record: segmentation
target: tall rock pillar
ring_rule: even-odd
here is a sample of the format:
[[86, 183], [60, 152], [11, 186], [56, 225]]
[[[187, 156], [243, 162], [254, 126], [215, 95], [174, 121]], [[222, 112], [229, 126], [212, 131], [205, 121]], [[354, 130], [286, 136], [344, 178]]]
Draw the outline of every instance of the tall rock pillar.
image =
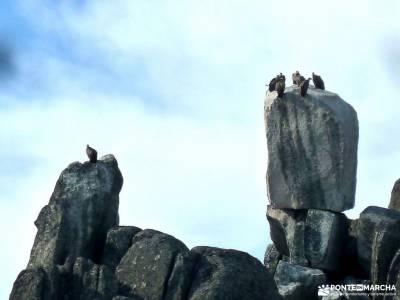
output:
[[271, 238], [274, 243], [267, 251], [266, 262], [272, 266], [277, 266], [273, 272], [280, 294], [286, 299], [297, 299], [301, 294], [303, 298], [316, 299], [318, 286], [327, 282], [327, 274], [338, 271], [341, 266], [341, 261], [348, 222], [342, 211], [354, 208], [356, 180], [358, 132], [357, 114], [353, 108], [336, 94], [310, 86], [306, 97], [301, 97], [297, 85], [286, 88], [283, 98], [278, 98], [276, 92], [268, 92], [265, 101], [265, 121], [268, 151], [267, 184], [269, 204], [267, 210], [267, 218], [270, 224]]
[[[72, 163], [61, 173], [49, 202], [40, 212], [35, 224], [38, 230], [31, 253], [27, 269], [22, 271], [15, 282], [10, 296], [11, 300], [29, 299], [36, 300], [65, 299], [108, 299], [111, 292], [116, 288], [111, 271], [106, 266], [98, 265], [102, 257], [108, 231], [119, 224], [118, 208], [119, 204], [119, 193], [122, 187], [123, 179], [116, 160], [113, 155], [106, 155], [95, 163], [86, 162], [82, 164], [78, 162]], [[80, 296], [85, 290], [80, 288], [82, 277], [91, 293]]]

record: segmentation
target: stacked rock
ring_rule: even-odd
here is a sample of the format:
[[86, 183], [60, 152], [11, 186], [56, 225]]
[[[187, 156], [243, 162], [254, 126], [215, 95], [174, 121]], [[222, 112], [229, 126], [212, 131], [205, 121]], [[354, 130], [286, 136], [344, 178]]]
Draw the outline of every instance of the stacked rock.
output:
[[351, 246], [351, 230], [355, 225], [341, 212], [354, 207], [357, 162], [358, 126], [357, 114], [354, 109], [337, 95], [331, 92], [310, 87], [306, 97], [300, 97], [297, 85], [286, 88], [284, 97], [278, 98], [276, 92], [267, 92], [265, 104], [265, 120], [268, 150], [267, 185], [269, 202], [267, 213], [273, 245], [269, 245], [266, 252], [265, 263], [274, 278], [280, 293], [285, 299], [310, 299], [317, 298], [317, 287], [343, 278], [347, 275], [359, 275], [359, 268], [355, 266], [353, 272], [343, 273], [346, 268], [345, 263], [354, 253], [346, 247]]
[[[353, 208], [355, 197], [358, 132], [358, 122], [355, 110], [336, 94], [310, 86], [306, 97], [299, 97], [298, 87], [293, 86], [286, 89], [284, 97], [278, 98], [276, 92], [267, 92], [265, 104], [265, 118], [268, 152], [267, 182], [269, 202], [266, 215], [270, 225], [270, 233], [273, 243], [267, 247], [264, 263], [273, 277], [281, 296], [285, 299], [318, 299], [318, 286], [335, 285], [366, 284], [375, 288], [383, 286], [383, 291], [368, 292], [373, 299], [400, 299], [400, 179], [396, 181], [392, 191], [389, 208], [371, 206], [366, 208], [356, 220], [347, 219], [343, 211]], [[321, 299], [369, 299], [369, 296], [347, 293], [327, 295]]]

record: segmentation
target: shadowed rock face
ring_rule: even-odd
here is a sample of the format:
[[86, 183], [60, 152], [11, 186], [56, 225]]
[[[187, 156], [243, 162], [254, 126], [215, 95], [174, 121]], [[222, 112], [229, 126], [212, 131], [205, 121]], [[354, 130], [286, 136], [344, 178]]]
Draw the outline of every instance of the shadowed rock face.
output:
[[279, 99], [275, 92], [267, 93], [265, 104], [265, 120], [268, 150], [267, 186], [270, 204], [276, 208], [308, 209], [310, 208], [340, 212], [354, 207], [356, 179], [358, 132], [358, 122], [355, 110], [336, 94], [310, 87], [307, 96], [303, 98], [299, 94], [299, 87], [292, 86], [286, 89], [284, 97]]
[[90, 260], [81, 257], [77, 258], [73, 267], [71, 282], [73, 287], [67, 291], [71, 299], [111, 299], [112, 296], [117, 294], [118, 286], [114, 275], [110, 268], [104, 265], [95, 264]]
[[346, 238], [346, 227], [347, 219], [343, 214], [320, 210], [311, 209], [307, 210], [283, 209], [275, 209], [268, 205], [267, 214], [267, 218], [270, 225], [270, 230], [271, 238], [278, 252], [287, 257], [289, 262], [297, 265], [306, 266], [331, 271], [337, 271], [341, 266], [341, 262], [343, 250], [343, 245]]
[[326, 280], [326, 275], [320, 270], [291, 264], [280, 260], [275, 273], [274, 278], [278, 286], [280, 295], [285, 299], [295, 300], [300, 299], [318, 299], [317, 292], [319, 285], [325, 284]]
[[152, 300], [155, 299], [162, 299], [167, 289], [168, 280], [178, 254], [190, 251], [182, 242], [169, 235], [153, 230], [144, 230], [137, 234], [133, 237], [132, 245], [122, 259], [116, 270], [116, 275], [120, 285], [123, 294], [127, 296], [138, 296], [144, 299]]
[[106, 242], [104, 249], [102, 258], [101, 263], [106, 265], [115, 270], [120, 261], [125, 254], [132, 245], [132, 240], [135, 235], [141, 231], [141, 229], [137, 227], [131, 226], [116, 226], [108, 231]]
[[312, 267], [324, 270], [336, 271], [340, 270], [343, 253], [343, 246], [346, 236], [346, 228], [347, 218], [342, 214], [319, 210], [312, 209], [308, 210], [305, 229], [305, 239], [304, 243], [306, 256]]
[[307, 212], [306, 210], [282, 209], [276, 209], [269, 205], [267, 209], [267, 218], [270, 225], [270, 232], [271, 238], [279, 252], [283, 255], [287, 256], [290, 262], [299, 265], [308, 266], [309, 264], [305, 256], [304, 235], [305, 223]]
[[374, 284], [382, 284], [386, 282], [387, 277], [391, 262], [396, 252], [400, 247], [400, 212], [380, 207], [370, 206], [365, 209], [360, 215], [357, 236], [357, 243], [358, 259], [365, 272], [367, 272]]
[[246, 253], [235, 250], [222, 249], [210, 247], [197, 247], [191, 250], [191, 254], [197, 257], [197, 261], [194, 265], [191, 285], [188, 294], [188, 299], [193, 300], [210, 300], [214, 299], [218, 300], [229, 299], [235, 300], [248, 299], [280, 299], [275, 287], [272, 283], [272, 279], [267, 271], [258, 260]]
[[43, 294], [45, 293], [43, 292], [45, 285], [45, 280], [46, 274], [42, 269], [37, 268], [33, 269], [23, 270], [18, 276], [14, 284], [10, 297], [10, 299], [22, 299], [39, 300], [44, 299]]

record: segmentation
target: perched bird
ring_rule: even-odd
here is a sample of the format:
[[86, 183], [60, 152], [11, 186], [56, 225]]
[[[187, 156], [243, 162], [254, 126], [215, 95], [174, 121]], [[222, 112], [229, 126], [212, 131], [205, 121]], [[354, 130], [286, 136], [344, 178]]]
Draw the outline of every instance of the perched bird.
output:
[[285, 82], [282, 78], [282, 80], [278, 80], [275, 85], [275, 90], [277, 91], [279, 99], [280, 98], [282, 98], [284, 94], [285, 88]]
[[321, 77], [322, 76], [316, 75], [313, 71], [312, 76], [312, 77], [315, 88], [323, 90], [325, 90], [324, 82]]
[[270, 82], [268, 86], [269, 86], [269, 91], [271, 92], [275, 91], [275, 86], [277, 81], [277, 77], [274, 77]]
[[300, 94], [303, 98], [304, 97], [306, 96], [309, 85], [309, 80], [310, 82], [311, 78], [307, 78], [309, 79], [303, 81], [300, 85]]
[[292, 74], [292, 75], [293, 84], [297, 84], [295, 85], [300, 86], [300, 84], [306, 79], [298, 72], [300, 71], [296, 71], [296, 72]]
[[296, 72], [292, 74], [292, 78], [293, 84], [296, 84], [297, 86], [297, 83], [300, 77], [300, 75], [299, 71], [296, 71]]
[[97, 151], [89, 146], [88, 144], [86, 148], [86, 153], [88, 157], [90, 162], [95, 163], [97, 162]]
[[[284, 93], [285, 85], [285, 80], [286, 80], [285, 76], [281, 73], [277, 75], [273, 78], [268, 85], [269, 87], [269, 92], [277, 91], [278, 93], [278, 97], [282, 97]], [[278, 89], [279, 87], [279, 91]]]
[[300, 84], [302, 83], [306, 80], [305, 77], [301, 76], [300, 77], [298, 81], [298, 86], [302, 85]]

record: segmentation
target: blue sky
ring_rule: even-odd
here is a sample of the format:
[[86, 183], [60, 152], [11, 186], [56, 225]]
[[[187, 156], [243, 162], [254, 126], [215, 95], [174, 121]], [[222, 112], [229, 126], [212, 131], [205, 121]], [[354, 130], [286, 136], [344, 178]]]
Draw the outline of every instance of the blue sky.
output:
[[59, 174], [71, 161], [85, 160], [85, 144], [92, 144], [101, 155], [112, 153], [117, 157], [125, 180], [120, 200], [121, 224], [157, 229], [176, 236], [189, 246], [207, 245], [244, 250], [261, 259], [269, 237], [265, 211], [267, 202], [265, 180], [267, 154], [263, 120], [263, 104], [266, 82], [281, 71], [288, 76], [296, 69], [308, 75], [313, 71], [323, 76], [327, 89], [337, 93], [357, 109], [360, 126], [359, 159], [356, 207], [345, 214], [354, 218], [369, 204], [387, 207], [393, 182], [399, 177], [400, 141], [397, 137], [399, 107], [400, 25], [399, 1], [387, 1], [383, 7], [376, 1], [304, 1], [300, 3], [288, 1], [180, 1], [1, 1], [0, 6], [0, 57], [0, 205], [0, 223], [3, 233], [0, 255], [1, 274], [0, 299], [6, 299], [17, 275], [26, 265], [36, 231], [33, 223], [42, 207], [47, 203]]

